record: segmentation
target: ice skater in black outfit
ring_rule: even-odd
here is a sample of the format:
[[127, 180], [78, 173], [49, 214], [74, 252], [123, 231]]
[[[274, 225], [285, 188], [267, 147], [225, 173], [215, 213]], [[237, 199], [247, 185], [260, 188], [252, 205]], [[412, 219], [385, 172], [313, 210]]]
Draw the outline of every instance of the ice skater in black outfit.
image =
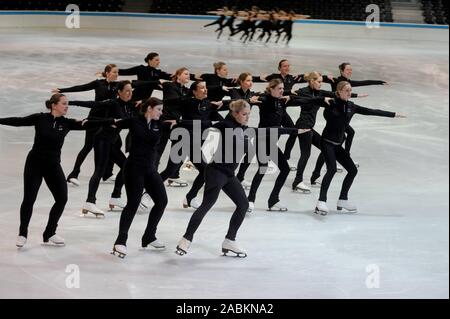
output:
[[[204, 183], [204, 174], [205, 164], [201, 153], [203, 132], [212, 126], [212, 122], [222, 120], [222, 117], [216, 118], [216, 110], [224, 106], [223, 101], [210, 101], [208, 97], [208, 92], [205, 82], [197, 81], [191, 84], [189, 97], [179, 101], [178, 105], [181, 116], [181, 120], [173, 121], [172, 124], [178, 128], [182, 128], [186, 130], [189, 136], [189, 150], [183, 154], [179, 154], [178, 145], [173, 144], [166, 169], [161, 174], [162, 181], [166, 181], [175, 171], [178, 171], [186, 159], [189, 158], [198, 171], [198, 175], [194, 181], [190, 190], [186, 196], [183, 203], [184, 208], [192, 207], [193, 208], [198, 208], [199, 204], [195, 199]], [[181, 146], [186, 145], [187, 141], [183, 141]]]
[[[353, 69], [350, 63], [342, 63], [339, 67], [340, 73], [341, 75], [337, 78], [330, 76], [324, 77], [324, 82], [330, 84], [333, 92], [335, 92], [338, 84], [343, 81], [349, 82], [352, 87], [357, 87], [377, 85], [389, 85], [389, 83], [384, 81], [378, 80], [371, 80], [355, 81], [351, 80], [353, 73]], [[349, 125], [346, 129], [346, 133], [345, 150], [350, 153], [355, 134], [354, 129]], [[314, 185], [320, 176], [321, 170], [325, 163], [322, 155], [321, 154], [317, 160], [315, 168], [311, 180]], [[338, 172], [342, 172], [342, 167], [338, 167]], [[359, 167], [359, 163], [355, 163], [357, 167]], [[368, 96], [365, 93], [364, 96]], [[362, 97], [361, 93], [359, 96]]]
[[340, 163], [346, 170], [347, 174], [343, 182], [342, 188], [337, 206], [338, 211], [343, 210], [350, 212], [357, 212], [357, 208], [348, 201], [348, 193], [357, 174], [358, 170], [349, 154], [342, 146], [345, 139], [345, 131], [351, 120], [354, 114], [403, 118], [404, 116], [396, 113], [366, 108], [355, 104], [349, 101], [352, 93], [352, 88], [349, 82], [343, 81], [338, 84], [336, 93], [338, 97], [330, 101], [330, 106], [324, 104], [325, 108], [324, 116], [326, 120], [326, 125], [323, 131], [321, 139], [321, 149], [325, 159], [327, 167], [327, 172], [322, 181], [320, 196], [315, 212], [322, 215], [326, 215], [330, 212], [326, 204], [328, 190], [332, 180], [337, 170], [336, 161]]
[[[187, 68], [184, 67], [177, 70], [172, 78], [172, 82], [165, 82], [163, 85], [163, 99], [164, 105], [163, 114], [160, 119], [163, 121], [177, 121], [181, 119], [180, 103], [189, 98], [189, 89], [185, 86], [190, 82], [191, 74]], [[157, 156], [155, 160], [155, 164], [157, 168], [159, 167], [161, 158], [167, 146], [173, 127], [164, 127], [160, 141], [157, 147]], [[177, 170], [172, 172], [168, 179], [169, 185], [177, 187], [187, 187], [188, 183], [180, 178], [180, 172], [178, 168]], [[171, 144], [175, 144], [179, 140], [171, 140]]]
[[[126, 203], [120, 199], [123, 182], [123, 178], [122, 171], [126, 158], [120, 148], [118, 141], [120, 138], [120, 129], [111, 126], [107, 127], [106, 126], [101, 128], [96, 134], [94, 140], [95, 170], [89, 182], [89, 187], [88, 196], [86, 202], [83, 206], [82, 212], [85, 214], [92, 213], [98, 216], [104, 216], [104, 212], [97, 208], [96, 203], [96, 195], [99, 185], [102, 176], [110, 159], [121, 168], [117, 176], [111, 198], [109, 202], [109, 208], [114, 209], [115, 207], [124, 208]], [[90, 101], [70, 101], [70, 105], [74, 105], [91, 108], [97, 108], [103, 112], [102, 118], [107, 118], [124, 119], [137, 115], [137, 110], [135, 104], [132, 100], [132, 86], [130, 81], [121, 81], [118, 85], [118, 97], [113, 99], [100, 102]]]
[[[255, 105], [260, 104], [259, 98], [262, 94], [251, 91], [253, 84], [254, 77], [249, 72], [245, 72], [239, 75], [237, 82], [238, 82], [239, 88], [234, 88], [228, 91], [231, 101], [235, 101], [240, 99], [244, 100], [252, 106]], [[251, 164], [253, 159], [249, 158], [249, 154], [247, 152], [241, 163], [239, 169], [237, 176], [236, 176], [241, 183], [244, 189], [250, 189], [251, 183], [245, 180], [245, 174]]]
[[[257, 191], [268, 168], [268, 160], [270, 160], [278, 166], [280, 172], [277, 178], [271, 194], [268, 200], [268, 206], [270, 211], [287, 211], [286, 207], [280, 203], [279, 194], [288, 176], [290, 171], [288, 163], [283, 153], [274, 142], [269, 139], [264, 139], [257, 141], [259, 169], [253, 179], [249, 195], [248, 197], [250, 204], [249, 212], [253, 211]], [[265, 94], [258, 99], [262, 102], [259, 106], [260, 119], [259, 128], [293, 128], [295, 125], [289, 126], [285, 125], [287, 116], [286, 107], [293, 106], [306, 105], [310, 103], [315, 103], [322, 102], [325, 98], [315, 98], [313, 99], [296, 97], [295, 100], [291, 100], [289, 96], [283, 96], [284, 88], [283, 82], [279, 79], [274, 79], [269, 83]], [[260, 150], [265, 144], [265, 154]], [[263, 158], [264, 154], [266, 158]]]
[[[296, 176], [292, 186], [293, 190], [308, 194], [312, 191], [303, 181], [303, 175], [311, 153], [311, 146], [314, 145], [320, 150], [320, 134], [314, 130], [317, 114], [322, 104], [319, 103], [314, 105], [306, 105], [302, 106], [300, 116], [296, 124], [297, 128], [311, 129], [311, 131], [298, 137], [300, 146], [300, 154], [301, 156], [298, 162]], [[312, 72], [308, 74], [305, 74], [304, 78], [310, 85], [297, 91], [296, 92], [297, 96], [304, 97], [321, 97], [332, 98], [336, 97], [336, 94], [330, 91], [321, 90], [323, 79], [322, 75], [317, 72]], [[352, 94], [352, 97], [363, 97], [367, 95]]]
[[0, 118], [0, 124], [12, 126], [34, 126], [36, 131], [33, 148], [29, 153], [26, 162], [24, 172], [24, 196], [20, 211], [20, 229], [16, 245], [20, 248], [26, 244], [28, 233], [28, 228], [35, 202], [43, 179], [56, 200], [50, 211], [48, 223], [43, 235], [43, 243], [60, 246], [65, 246], [64, 239], [56, 234], [58, 223], [66, 204], [68, 196], [67, 183], [61, 165], [61, 151], [66, 135], [72, 130], [84, 130], [102, 125], [113, 124], [115, 120], [91, 121], [79, 121], [64, 117], [68, 110], [68, 99], [62, 94], [55, 94], [45, 103], [50, 112], [34, 114], [23, 118]]
[[[234, 174], [237, 167], [243, 154], [235, 154], [241, 150], [245, 150], [247, 146], [244, 142], [249, 140], [245, 138], [250, 112], [250, 105], [244, 100], [233, 101], [230, 105], [230, 111], [225, 120], [214, 125], [213, 128], [219, 131], [220, 137], [219, 149], [214, 155], [212, 162], [208, 164], [205, 173], [205, 188], [203, 200], [201, 206], [193, 213], [185, 234], [179, 242], [177, 248], [176, 253], [180, 255], [186, 254], [189, 249], [195, 233], [206, 215], [216, 202], [222, 190], [236, 204], [236, 209], [233, 214], [230, 221], [228, 232], [222, 245], [222, 251], [225, 255], [229, 253], [233, 253], [239, 257], [246, 257], [247, 253], [236, 243], [236, 235], [245, 217], [249, 204], [244, 189]], [[301, 133], [300, 130], [292, 129], [280, 129], [277, 134], [293, 134]], [[265, 129], [266, 135], [269, 129]], [[254, 130], [253, 135], [257, 134]]]
[[121, 215], [119, 233], [113, 248], [113, 253], [122, 258], [126, 257], [127, 251], [126, 245], [128, 237], [128, 232], [140, 203], [143, 189], [149, 194], [153, 201], [154, 205], [150, 213], [146, 229], [141, 242], [143, 248], [150, 246], [159, 249], [164, 249], [165, 245], [156, 239], [156, 233], [157, 227], [167, 205], [168, 200], [164, 184], [153, 163], [156, 156], [156, 147], [159, 141], [161, 135], [163, 123], [159, 121], [163, 108], [162, 101], [156, 98], [151, 98], [140, 105], [141, 114], [137, 116], [118, 121], [115, 126], [121, 129], [129, 129], [132, 142], [129, 156], [124, 167], [124, 179], [127, 196], [127, 204]]
[[[105, 79], [99, 79], [86, 84], [67, 88], [54, 89], [52, 93], [58, 93], [81, 92], [95, 90], [95, 101], [102, 101], [114, 98], [117, 94], [117, 88], [118, 82], [116, 82], [119, 72], [118, 67], [114, 64], [107, 64], [102, 75]], [[67, 177], [68, 182], [76, 186], [80, 185], [78, 178], [82, 164], [94, 146], [94, 136], [98, 129], [86, 130], [84, 146], [80, 151], [76, 159], [73, 170]], [[113, 174], [113, 162], [110, 161], [103, 177], [104, 182], [110, 179], [114, 182], [115, 178]], [[94, 108], [89, 113], [88, 118], [99, 118], [98, 110]]]
[[[127, 69], [119, 69], [119, 75], [124, 76], [131, 76], [136, 75], [138, 81], [155, 81], [164, 80], [171, 81], [172, 75], [159, 69], [160, 63], [160, 57], [158, 53], [153, 52], [148, 54], [146, 58], [144, 59], [147, 65], [141, 65], [137, 66]], [[136, 101], [144, 101], [148, 99], [152, 94], [155, 87], [153, 86], [147, 87], [146, 85], [141, 87], [136, 87], [133, 93], [133, 99]]]

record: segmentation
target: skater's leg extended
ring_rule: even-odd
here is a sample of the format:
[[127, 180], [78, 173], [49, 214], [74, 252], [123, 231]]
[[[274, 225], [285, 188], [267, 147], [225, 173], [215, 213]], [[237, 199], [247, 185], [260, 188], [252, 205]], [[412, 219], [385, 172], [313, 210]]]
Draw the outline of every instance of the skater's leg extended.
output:
[[234, 212], [231, 218], [229, 227], [228, 232], [226, 236], [227, 239], [234, 241], [237, 233], [245, 217], [247, 211], [249, 207], [249, 203], [244, 190], [239, 181], [236, 177], [232, 177], [229, 181], [223, 188], [223, 190], [228, 197], [233, 201], [236, 206], [236, 210]]
[[357, 174], [358, 170], [356, 166], [350, 156], [348, 152], [341, 147], [338, 147], [336, 150], [337, 161], [344, 167], [347, 172], [347, 174], [343, 182], [341, 193], [339, 199], [342, 200], [348, 200], [348, 193]]
[[191, 218], [186, 232], [183, 237], [191, 242], [195, 233], [208, 211], [213, 207], [216, 202], [223, 187], [227, 182], [228, 178], [221, 172], [213, 168], [207, 167], [205, 174], [205, 189], [203, 198], [202, 203], [198, 209], [194, 212]]
[[89, 188], [87, 202], [95, 204], [96, 202], [96, 195], [100, 182], [105, 170], [110, 156], [111, 148], [111, 143], [108, 139], [99, 138], [95, 140], [94, 147], [95, 169], [93, 174], [89, 182]]
[[44, 179], [47, 185], [55, 200], [54, 204], [50, 211], [48, 222], [43, 237], [44, 242], [47, 242], [51, 237], [55, 235], [59, 220], [63, 212], [68, 199], [68, 194], [67, 185], [63, 171], [60, 165], [54, 165], [56, 166], [47, 169], [44, 176]]
[[28, 155], [25, 166], [24, 173], [24, 194], [23, 199], [20, 210], [20, 226], [19, 235], [24, 237], [28, 237], [28, 226], [31, 219], [32, 214], [33, 206], [36, 200], [38, 192], [42, 183], [43, 178], [43, 174], [39, 159], [35, 158], [31, 155]]
[[150, 212], [148, 221], [146, 229], [142, 238], [142, 247], [145, 247], [149, 244], [156, 240], [156, 235], [157, 227], [162, 217], [168, 203], [167, 193], [163, 182], [161, 176], [156, 172], [146, 174], [145, 183], [145, 189], [152, 199], [154, 203], [154, 205]]
[[325, 202], [327, 201], [327, 195], [329, 187], [333, 178], [337, 171], [336, 158], [336, 146], [332, 144], [322, 140], [321, 145], [322, 153], [324, 157], [327, 167], [327, 172], [323, 178], [321, 187], [320, 196], [319, 200]]
[[126, 246], [128, 236], [128, 232], [140, 203], [141, 198], [144, 187], [144, 179], [143, 172], [137, 168], [127, 164], [124, 170], [124, 175], [125, 187], [127, 195], [127, 205], [123, 210], [121, 214], [120, 220], [119, 233], [115, 243], [115, 245], [121, 245]]

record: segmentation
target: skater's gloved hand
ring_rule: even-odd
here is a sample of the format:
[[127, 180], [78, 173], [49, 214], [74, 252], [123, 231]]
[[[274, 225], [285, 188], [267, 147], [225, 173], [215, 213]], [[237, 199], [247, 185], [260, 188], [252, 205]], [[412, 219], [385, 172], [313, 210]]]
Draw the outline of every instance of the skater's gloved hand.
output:
[[263, 102], [259, 101], [259, 97], [258, 96], [254, 96], [250, 98], [250, 103], [252, 104], [256, 104], [261, 103]]
[[327, 78], [334, 83], [334, 77], [330, 75], [328, 75]]
[[54, 94], [60, 93], [60, 90], [57, 88], [55, 88], [50, 91]]
[[357, 98], [358, 97], [359, 98], [364, 98], [369, 96], [369, 94], [365, 93], [361, 93], [363, 94], [358, 94]]
[[330, 104], [330, 100], [334, 100], [332, 99], [334, 98], [326, 97], [324, 98], [324, 102], [328, 104], [329, 106]]

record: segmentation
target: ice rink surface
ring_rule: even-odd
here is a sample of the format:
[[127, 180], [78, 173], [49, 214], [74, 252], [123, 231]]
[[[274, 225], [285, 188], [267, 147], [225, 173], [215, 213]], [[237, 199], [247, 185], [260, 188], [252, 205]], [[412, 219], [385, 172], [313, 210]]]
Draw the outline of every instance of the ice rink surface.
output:
[[[356, 131], [352, 155], [361, 166], [349, 197], [359, 208], [357, 215], [337, 214], [335, 206], [344, 174], [337, 174], [330, 188], [328, 205], [334, 211], [322, 219], [312, 213], [319, 195], [316, 188], [311, 195], [294, 194], [290, 189], [294, 173], [290, 175], [280, 197], [290, 210], [286, 213], [266, 212], [266, 202], [275, 178], [267, 175], [258, 193], [255, 212], [245, 220], [237, 240], [249, 253], [247, 260], [221, 257], [220, 249], [233, 208], [232, 203], [224, 194], [199, 228], [188, 255], [181, 257], [174, 254], [176, 244], [184, 232], [192, 211], [183, 209], [181, 204], [187, 189], [168, 188], [169, 204], [159, 227], [158, 238], [167, 244], [168, 250], [161, 252], [140, 250], [140, 239], [148, 217], [147, 213], [137, 215], [131, 229], [128, 244], [129, 254], [124, 261], [109, 254], [117, 234], [120, 212], [109, 212], [104, 220], [80, 217], [80, 211], [87, 194], [87, 184], [93, 169], [93, 152], [82, 167], [80, 188], [69, 187], [69, 200], [57, 233], [66, 239], [66, 248], [41, 247], [42, 235], [53, 200], [44, 184], [34, 208], [27, 247], [19, 251], [15, 246], [19, 223], [19, 209], [23, 193], [23, 169], [26, 156], [32, 145], [34, 133], [32, 128], [0, 127], [0, 234], [0, 298], [449, 298], [449, 196], [449, 74], [448, 30], [425, 30], [386, 28], [368, 31], [356, 26], [296, 26], [295, 37], [290, 46], [253, 44], [243, 45], [236, 40], [215, 40], [212, 30], [201, 29], [202, 21], [181, 20], [171, 29], [159, 28], [154, 20], [152, 32], [84, 29], [79, 30], [22, 28], [0, 28], [0, 117], [23, 116], [42, 111], [52, 88], [86, 83], [96, 78], [94, 73], [110, 62], [124, 68], [140, 64], [147, 53], [155, 51], [161, 54], [161, 69], [171, 72], [185, 65], [196, 74], [213, 72], [211, 63], [222, 60], [228, 63], [231, 77], [248, 70], [256, 75], [274, 73], [279, 59], [289, 58], [294, 75], [314, 70], [338, 76], [337, 65], [345, 61], [353, 63], [354, 80], [387, 80], [391, 85], [357, 88], [353, 91], [370, 94], [369, 98], [356, 100], [357, 104], [406, 114], [408, 119], [395, 119], [355, 116], [352, 125]], [[66, 139], [62, 157], [63, 168], [68, 174], [84, 141], [84, 133], [71, 131]], [[98, 205], [105, 210], [113, 185], [102, 184], [98, 193]], [[93, 92], [67, 94], [72, 99], [93, 100]], [[69, 117], [82, 118], [88, 114], [85, 110], [71, 107]], [[318, 153], [314, 148], [305, 176], [307, 181]], [[70, 287], [77, 269], [80, 275], [79, 288]], [[183, 171], [182, 177], [192, 182], [196, 173]], [[255, 108], [250, 124], [258, 125], [258, 113]], [[290, 108], [293, 119], [298, 119], [299, 109]], [[319, 114], [318, 132], [323, 128], [324, 118]], [[250, 181], [257, 168], [254, 164], [247, 176]], [[295, 145], [294, 160], [299, 158], [299, 148]], [[263, 90], [265, 85], [257, 84], [254, 90]]]

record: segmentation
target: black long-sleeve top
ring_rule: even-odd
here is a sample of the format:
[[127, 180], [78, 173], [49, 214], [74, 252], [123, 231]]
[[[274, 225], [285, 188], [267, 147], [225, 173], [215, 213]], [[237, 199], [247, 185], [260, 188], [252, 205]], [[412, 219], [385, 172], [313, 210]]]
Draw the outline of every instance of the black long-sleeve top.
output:
[[129, 155], [127, 161], [130, 161], [134, 165], [141, 167], [149, 168], [153, 170], [156, 170], [154, 163], [156, 158], [156, 147], [160, 139], [163, 125], [160, 121], [152, 120], [149, 123], [143, 115], [137, 115], [139, 116], [129, 118], [119, 121], [115, 124], [119, 129], [129, 129], [129, 132], [131, 140], [131, 145]]
[[180, 111], [182, 120], [178, 121], [179, 125], [188, 129], [192, 129], [193, 121], [201, 121], [202, 130], [208, 128], [212, 126], [212, 121], [218, 121], [222, 120], [222, 117], [217, 117], [217, 112], [227, 107], [225, 105], [220, 108], [215, 105], [208, 99], [199, 100], [193, 97], [189, 98], [190, 99], [185, 100], [180, 103]]
[[208, 95], [210, 100], [215, 101], [221, 101], [224, 97], [227, 93], [221, 89], [224, 87], [232, 87], [236, 86], [236, 82], [232, 79], [228, 79], [224, 78], [221, 77], [216, 74], [203, 74], [199, 77], [206, 83], [207, 88], [209, 92]]
[[345, 131], [351, 120], [354, 114], [368, 115], [370, 116], [395, 117], [397, 113], [380, 110], [367, 108], [357, 105], [350, 101], [345, 101], [336, 97], [335, 99], [331, 100], [329, 105], [323, 102], [325, 109], [324, 116], [326, 120], [326, 125], [322, 134], [322, 138], [329, 142], [340, 146], [345, 140]]
[[350, 83], [352, 87], [370, 86], [373, 85], [383, 85], [387, 82], [383, 81], [377, 80], [369, 80], [357, 81], [349, 79], [343, 76], [339, 76], [338, 78], [333, 78], [332, 82], [328, 77], [324, 76], [323, 79], [324, 82], [330, 84], [332, 88], [332, 90], [334, 93], [337, 89], [338, 84], [343, 81], [346, 81]]
[[[158, 81], [162, 79], [165, 80], [171, 80], [171, 74], [155, 68], [148, 66], [143, 65], [139, 65], [131, 68], [125, 69], [119, 69], [119, 75], [126, 76], [131, 76], [136, 75], [138, 81]], [[139, 86], [134, 89], [133, 96], [134, 100], [145, 100], [152, 96], [153, 91], [157, 87], [151, 86]]]
[[163, 85], [163, 104], [164, 102], [163, 114], [161, 118], [162, 121], [169, 120], [179, 120], [181, 116], [181, 111], [180, 105], [185, 101], [189, 99], [189, 89], [179, 83], [175, 82], [164, 82]]
[[289, 115], [287, 114], [286, 109], [289, 106], [301, 106], [320, 103], [324, 101], [324, 97], [310, 98], [298, 97], [294, 97], [287, 102], [285, 100], [273, 97], [269, 94], [264, 94], [258, 98], [262, 102], [258, 104], [259, 108], [260, 120], [258, 127], [262, 128], [267, 127], [279, 127], [283, 126], [283, 123], [286, 123], [286, 119]]
[[[322, 103], [318, 103], [314, 104], [308, 103], [310, 104], [302, 104], [301, 111], [299, 119], [296, 124], [297, 128], [311, 129], [315, 126], [318, 110], [319, 112], [320, 107], [324, 107]], [[315, 90], [309, 86], [308, 87], [302, 88], [296, 91], [297, 96], [302, 97], [311, 98], [320, 97], [324, 97], [335, 98], [336, 94], [330, 91], [320, 90]], [[353, 93], [351, 97], [357, 97], [358, 95]]]
[[[138, 115], [138, 111], [133, 101], [126, 102], [119, 98], [109, 100], [97, 102], [98, 101], [69, 101], [69, 105], [73, 105], [90, 108], [95, 108], [98, 112], [99, 118], [103, 118], [124, 119]], [[119, 138], [120, 129], [109, 126], [103, 126], [96, 135], [99, 137], [114, 139]]]
[[98, 79], [93, 81], [86, 84], [80, 85], [75, 86], [67, 88], [59, 88], [60, 93], [83, 92], [88, 91], [95, 90], [95, 101], [102, 101], [116, 97], [117, 91], [118, 82], [116, 81], [109, 82], [105, 79]]
[[[234, 176], [236, 170], [241, 160], [238, 155], [245, 155], [243, 154], [234, 154], [238, 150], [243, 150], [245, 153], [249, 151], [249, 147], [255, 147], [255, 143], [251, 144], [250, 141], [250, 137], [254, 137], [256, 139], [262, 138], [261, 134], [267, 136], [274, 128], [257, 129], [244, 126], [238, 123], [231, 114], [228, 114], [224, 120], [213, 125], [212, 129], [217, 129], [220, 133], [220, 141], [219, 146], [221, 149], [214, 154], [213, 160], [209, 165], [223, 172], [230, 177]], [[298, 134], [298, 130], [294, 128], [277, 128], [277, 132], [278, 136], [285, 134]], [[227, 130], [231, 130], [234, 135], [233, 138], [230, 132], [227, 134]], [[232, 141], [228, 139], [232, 138]]]
[[275, 73], [266, 77], [266, 81], [270, 81], [274, 79], [279, 79], [283, 81], [284, 85], [284, 95], [291, 95], [292, 93], [293, 86], [296, 84], [307, 83], [307, 82], [304, 78], [303, 74], [296, 77], [290, 74], [289, 74], [284, 77], [280, 74], [275, 74]]
[[245, 91], [241, 88], [233, 88], [227, 92], [227, 95], [231, 97], [229, 102], [227, 101], [228, 104], [234, 101], [242, 99], [246, 101], [252, 106], [258, 103], [252, 104], [250, 101], [251, 98], [255, 96], [260, 96], [264, 95], [262, 93], [254, 92], [250, 90]]
[[44, 161], [49, 161], [53, 163], [60, 163], [61, 151], [66, 135], [72, 130], [84, 130], [97, 127], [104, 125], [110, 125], [114, 124], [114, 119], [98, 120], [92, 120], [86, 121], [83, 126], [82, 122], [77, 120], [63, 117], [55, 117], [50, 113], [38, 113], [23, 117], [18, 117], [4, 118], [0, 119], [0, 124], [18, 127], [25, 126], [35, 126], [35, 135], [34, 142], [31, 153]]

